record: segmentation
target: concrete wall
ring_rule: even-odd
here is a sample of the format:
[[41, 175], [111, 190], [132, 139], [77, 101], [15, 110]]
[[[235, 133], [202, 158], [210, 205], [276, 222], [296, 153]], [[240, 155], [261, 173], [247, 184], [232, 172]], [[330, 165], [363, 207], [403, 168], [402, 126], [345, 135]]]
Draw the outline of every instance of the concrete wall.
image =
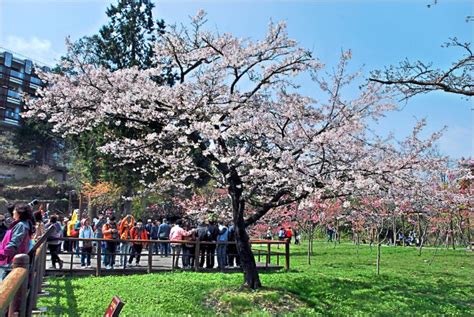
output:
[[62, 171], [54, 170], [46, 168], [39, 166], [35, 167], [12, 164], [7, 164], [0, 161], [0, 182], [7, 180], [16, 179], [16, 180], [25, 179], [31, 179], [46, 178], [51, 178], [59, 182], [64, 181]]

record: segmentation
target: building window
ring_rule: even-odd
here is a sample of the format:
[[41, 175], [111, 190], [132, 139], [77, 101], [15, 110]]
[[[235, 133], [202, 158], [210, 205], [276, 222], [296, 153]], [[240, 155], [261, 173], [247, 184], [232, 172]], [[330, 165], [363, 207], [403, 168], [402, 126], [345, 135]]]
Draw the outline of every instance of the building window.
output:
[[31, 74], [32, 72], [32, 61], [30, 60], [25, 60], [25, 64], [24, 71], [26, 74]]
[[11, 67], [12, 63], [12, 61], [13, 57], [11, 53], [7, 52], [4, 52], [4, 65], [8, 67]]
[[12, 109], [14, 108], [6, 108], [5, 113], [5, 118], [8, 119], [16, 121], [19, 121], [20, 119], [20, 109], [18, 108]]

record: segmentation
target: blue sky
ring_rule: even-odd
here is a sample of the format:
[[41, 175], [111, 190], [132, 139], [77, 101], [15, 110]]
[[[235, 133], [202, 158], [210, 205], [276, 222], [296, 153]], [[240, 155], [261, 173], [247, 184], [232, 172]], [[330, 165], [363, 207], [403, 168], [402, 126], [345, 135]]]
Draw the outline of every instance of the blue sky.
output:
[[[316, 56], [331, 69], [337, 62], [341, 49], [351, 49], [353, 53], [352, 68], [362, 69], [366, 75], [372, 70], [396, 63], [404, 59], [431, 61], [437, 66], [446, 67], [464, 52], [457, 49], [446, 49], [439, 47], [450, 37], [456, 36], [462, 41], [472, 41], [474, 22], [466, 23], [465, 16], [474, 15], [474, 2], [467, 0], [438, 0], [437, 6], [427, 7], [434, 0], [294, 0], [290, 1], [266, 0], [255, 1], [197, 0], [156, 0], [155, 18], [162, 18], [168, 23], [184, 23], [201, 8], [208, 12], [208, 27], [221, 32], [231, 32], [241, 37], [259, 38], [264, 35], [270, 18], [274, 21], [286, 20], [288, 27], [289, 36], [305, 47], [314, 51]], [[107, 21], [105, 10], [112, 1], [90, 0], [0, 0], [0, 46], [18, 52], [42, 62], [52, 65], [65, 50], [64, 40], [67, 35], [77, 40], [81, 36], [94, 34]], [[440, 152], [454, 158], [474, 156], [474, 114], [472, 102], [450, 94], [436, 92], [410, 99], [401, 111], [390, 113], [377, 129], [381, 134], [392, 130], [399, 139], [407, 134], [418, 119], [426, 118], [428, 123], [427, 133], [439, 130], [445, 126], [449, 126], [439, 144]], [[313, 86], [308, 81], [303, 89], [310, 94]]]

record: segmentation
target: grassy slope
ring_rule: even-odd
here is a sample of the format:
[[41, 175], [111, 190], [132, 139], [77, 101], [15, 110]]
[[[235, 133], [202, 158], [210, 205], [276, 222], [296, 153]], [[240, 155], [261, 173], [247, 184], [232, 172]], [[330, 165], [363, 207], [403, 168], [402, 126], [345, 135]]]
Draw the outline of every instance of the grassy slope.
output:
[[[320, 314], [329, 315], [405, 315], [446, 314], [472, 316], [474, 312], [474, 253], [440, 249], [437, 253], [431, 249], [424, 250], [422, 256], [418, 256], [416, 249], [399, 247], [383, 247], [382, 252], [381, 276], [375, 276], [375, 250], [362, 245], [357, 253], [357, 247], [348, 243], [335, 246], [317, 242], [311, 267], [306, 264], [306, 252], [304, 247], [292, 247], [292, 271], [261, 274], [263, 285], [273, 291], [268, 295], [270, 300], [279, 293], [289, 293], [305, 303], [307, 307], [296, 311], [298, 315]], [[207, 315], [215, 313], [202, 304], [210, 294], [221, 288], [235, 289], [241, 284], [242, 274], [234, 274], [178, 272], [147, 275], [79, 278], [64, 278], [50, 279], [50, 296], [40, 300], [39, 306], [48, 306], [48, 314], [86, 315], [103, 315], [113, 295], [118, 295], [126, 303], [122, 315], [161, 315], [179, 314]], [[266, 315], [260, 306], [251, 303], [247, 295], [234, 295], [230, 293], [220, 298], [233, 307], [233, 314]]]

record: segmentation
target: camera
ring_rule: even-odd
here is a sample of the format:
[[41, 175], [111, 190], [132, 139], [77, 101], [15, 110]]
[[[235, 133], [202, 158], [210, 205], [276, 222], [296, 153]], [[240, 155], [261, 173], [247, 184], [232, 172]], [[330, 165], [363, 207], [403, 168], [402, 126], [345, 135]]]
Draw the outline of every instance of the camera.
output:
[[37, 199], [35, 199], [33, 200], [27, 204], [31, 207], [33, 207], [39, 204], [39, 200]]

